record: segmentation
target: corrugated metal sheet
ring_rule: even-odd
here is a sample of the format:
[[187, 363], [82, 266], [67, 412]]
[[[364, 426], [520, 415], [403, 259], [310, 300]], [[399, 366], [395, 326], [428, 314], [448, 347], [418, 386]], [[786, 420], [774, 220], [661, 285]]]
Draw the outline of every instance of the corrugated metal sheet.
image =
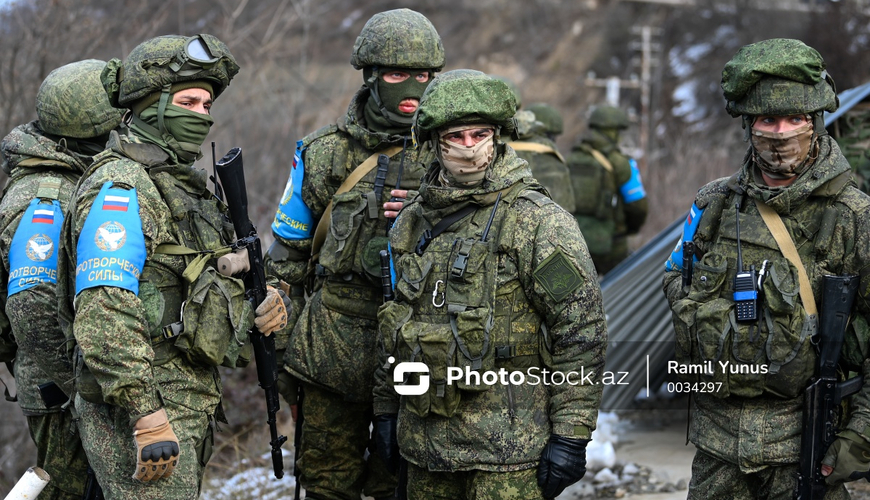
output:
[[667, 361], [673, 357], [673, 333], [670, 310], [661, 288], [665, 262], [680, 238], [684, 217], [673, 223], [607, 274], [601, 282], [604, 305], [607, 316], [609, 342], [605, 370], [615, 375], [610, 380], [622, 381], [627, 385], [608, 384], [604, 389], [602, 407], [604, 411], [633, 408], [639, 394], [644, 399], [647, 386], [654, 393], [665, 378]]

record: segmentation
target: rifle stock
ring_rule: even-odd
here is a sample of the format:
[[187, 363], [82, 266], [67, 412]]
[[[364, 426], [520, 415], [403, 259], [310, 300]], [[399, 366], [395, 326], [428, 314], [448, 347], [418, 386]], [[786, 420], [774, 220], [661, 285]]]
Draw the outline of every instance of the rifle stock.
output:
[[[247, 249], [250, 270], [243, 275], [247, 298], [255, 309], [265, 298], [267, 292], [261, 245], [256, 229], [248, 216], [247, 199], [241, 148], [232, 149], [215, 164], [226, 197], [226, 201], [238, 240], [234, 245], [235, 249]], [[254, 326], [249, 333], [254, 352], [259, 385], [265, 392], [267, 411], [267, 420], [270, 430], [271, 455], [275, 477], [279, 479], [283, 477], [283, 457], [281, 447], [288, 437], [279, 434], [277, 430], [276, 415], [280, 408], [277, 380], [277, 362], [274, 336], [265, 336]]]
[[805, 391], [803, 422], [798, 480], [793, 497], [797, 500], [807, 500], [822, 499], [827, 491], [824, 477], [821, 473], [821, 462], [827, 449], [836, 438], [836, 422], [842, 400], [861, 389], [862, 379], [858, 377], [842, 382], [837, 382], [837, 368], [845, 332], [860, 279], [856, 276], [824, 276], [822, 304], [819, 332], [820, 353], [818, 374]]

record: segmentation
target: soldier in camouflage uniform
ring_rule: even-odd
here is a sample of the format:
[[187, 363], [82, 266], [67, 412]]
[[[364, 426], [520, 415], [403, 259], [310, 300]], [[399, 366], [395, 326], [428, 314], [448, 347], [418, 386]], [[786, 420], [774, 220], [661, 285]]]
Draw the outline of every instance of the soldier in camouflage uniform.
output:
[[75, 342], [76, 400], [84, 446], [106, 498], [197, 499], [204, 469], [212, 453], [214, 421], [226, 421], [221, 410], [221, 383], [218, 365], [234, 366], [245, 361], [239, 351], [253, 320], [265, 335], [286, 323], [286, 308], [274, 287], [254, 314], [244, 296], [242, 280], [217, 274], [215, 257], [228, 252], [233, 230], [225, 207], [206, 186], [207, 172], [192, 167], [213, 121], [209, 114], [212, 103], [226, 88], [239, 68], [225, 44], [210, 34], [189, 37], [170, 35], [153, 38], [135, 47], [124, 62], [112, 58], [100, 79], [113, 106], [130, 109], [124, 126], [111, 133], [107, 146], [79, 181], [65, 222], [66, 236], [59, 274], [61, 326]]
[[[395, 298], [378, 309], [382, 348], [375, 389], [376, 449], [392, 467], [401, 459], [407, 460], [408, 498], [503, 499], [553, 498], [585, 474], [585, 449], [596, 422], [602, 386], [596, 384], [604, 364], [606, 328], [599, 284], [584, 241], [570, 213], [554, 203], [514, 151], [501, 142], [501, 135], [510, 132], [516, 104], [506, 84], [474, 70], [455, 70], [437, 77], [423, 96], [413, 130], [418, 141], [429, 143], [438, 156], [428, 168], [418, 194], [400, 212], [389, 238], [395, 265]], [[590, 376], [588, 383], [535, 379], [533, 375], [582, 371]], [[450, 372], [460, 372], [462, 380], [447, 380]], [[502, 381], [493, 384], [492, 377], [501, 373]]]
[[622, 153], [618, 145], [620, 131], [628, 127], [628, 118], [621, 109], [608, 106], [598, 106], [589, 118], [589, 130], [572, 149], [568, 162], [575, 198], [574, 214], [588, 244], [591, 255], [599, 274], [604, 275], [629, 255], [627, 236], [637, 233], [645, 222], [648, 211], [648, 204], [636, 162]]
[[[411, 120], [424, 89], [444, 64], [444, 52], [439, 35], [429, 20], [418, 12], [402, 8], [376, 14], [366, 23], [354, 45], [350, 64], [363, 71], [364, 84], [351, 101], [346, 117], [335, 125], [326, 126], [299, 141], [287, 186], [272, 227], [276, 241], [267, 254], [267, 269], [297, 287], [291, 295], [299, 305], [311, 255], [313, 287], [289, 341], [284, 362], [289, 373], [303, 384], [304, 416], [299, 460], [300, 480], [308, 498], [331, 499], [358, 499], [361, 492], [376, 498], [393, 498], [396, 481], [376, 456], [369, 454], [373, 373], [377, 360], [377, 306], [382, 303], [378, 251], [387, 248], [388, 222], [381, 205], [390, 199], [392, 188], [417, 189], [425, 164], [434, 157], [428, 147], [417, 148], [410, 139]], [[295, 390], [289, 382], [281, 390], [290, 403], [295, 404]], [[347, 179], [369, 167], [362, 179]]]
[[[689, 490], [689, 499], [728, 498], [792, 499], [798, 467], [805, 390], [819, 363], [812, 336], [817, 328], [823, 275], [860, 275], [860, 285], [841, 358], [842, 368], [867, 375], [870, 365], [866, 348], [870, 335], [870, 278], [866, 272], [870, 263], [870, 198], [856, 188], [849, 167], [836, 142], [825, 131], [822, 113], [838, 108], [833, 82], [819, 53], [796, 39], [772, 39], [745, 46], [726, 64], [721, 78], [728, 113], [741, 119], [750, 144], [739, 172], [700, 188], [684, 228], [682, 240], [694, 242], [692, 285], [684, 290], [681, 281], [683, 250], [680, 244], [666, 264], [664, 290], [673, 312], [677, 361], [683, 365], [714, 362], [712, 374], [687, 376], [688, 380], [717, 383], [710, 391], [693, 394], [690, 439], [697, 448]], [[865, 387], [850, 399], [851, 418], [831, 424], [839, 427], [839, 434], [823, 460], [822, 472], [829, 486], [825, 499], [849, 498], [842, 484], [854, 472], [866, 473], [870, 465], [870, 387]], [[739, 247], [744, 269], [754, 266], [763, 276], [758, 293], [757, 320], [738, 321], [735, 312], [735, 280]], [[781, 219], [787, 236], [773, 230]], [[785, 257], [792, 245], [797, 256]], [[730, 362], [727, 371], [718, 362]]]
[[[121, 111], [111, 106], [100, 82], [100, 73], [107, 63], [96, 60], [84, 60], [57, 68], [46, 77], [37, 94], [37, 120], [17, 127], [2, 140], [3, 170], [10, 178], [0, 204], [0, 252], [3, 262], [0, 272], [0, 301], [5, 322], [7, 316], [18, 348], [14, 366], [19, 405], [26, 416], [32, 437], [37, 446], [37, 464], [50, 474], [51, 480], [40, 495], [40, 499], [80, 499], [85, 490], [88, 464], [76, 426], [73, 407], [65, 403], [73, 392], [73, 370], [64, 346], [64, 338], [56, 316], [57, 262], [63, 216], [77, 180], [92, 162], [92, 157], [103, 150], [110, 131], [121, 123]], [[57, 398], [46, 403], [40, 396], [40, 385]]]
[[519, 157], [527, 161], [535, 178], [545, 186], [553, 200], [570, 213], [575, 211], [575, 200], [570, 173], [565, 159], [559, 151], [553, 139], [549, 137], [547, 125], [538, 117], [536, 112], [531, 109], [517, 111], [515, 118], [517, 122], [517, 139], [508, 143], [515, 151]]

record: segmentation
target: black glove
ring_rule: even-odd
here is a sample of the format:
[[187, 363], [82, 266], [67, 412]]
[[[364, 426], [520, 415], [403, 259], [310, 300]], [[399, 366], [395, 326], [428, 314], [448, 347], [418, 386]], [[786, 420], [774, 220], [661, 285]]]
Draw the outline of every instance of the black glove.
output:
[[374, 429], [375, 449], [377, 454], [384, 462], [389, 472], [394, 475], [398, 472], [399, 461], [400, 457], [397, 436], [397, 414], [385, 414], [375, 416], [374, 421]]
[[552, 499], [561, 494], [564, 489], [580, 480], [586, 474], [586, 446], [590, 440], [586, 439], [572, 439], [552, 434], [543, 451], [537, 472], [537, 481], [544, 498]]

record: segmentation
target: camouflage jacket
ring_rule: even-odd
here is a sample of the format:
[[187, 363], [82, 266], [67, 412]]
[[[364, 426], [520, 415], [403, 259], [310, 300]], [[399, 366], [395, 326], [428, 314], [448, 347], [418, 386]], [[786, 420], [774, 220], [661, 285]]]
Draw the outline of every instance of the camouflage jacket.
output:
[[[214, 366], [202, 366], [188, 362], [164, 336], [164, 327], [178, 321], [188, 288], [181, 275], [193, 257], [158, 253], [157, 246], [163, 244], [182, 245], [197, 251], [215, 250], [232, 243], [232, 226], [226, 214], [226, 207], [206, 188], [207, 176], [205, 171], [169, 162], [169, 155], [158, 146], [140, 141], [129, 130], [126, 135], [113, 131], [106, 150], [94, 158], [94, 164], [80, 181], [68, 215], [67, 255], [61, 263], [62, 280], [61, 324], [68, 336], [73, 335], [84, 356], [84, 362], [99, 384], [104, 402], [124, 408], [132, 421], [161, 407], [163, 399], [211, 415], [215, 414], [222, 393], [219, 371]], [[139, 279], [138, 294], [116, 286], [98, 286], [86, 288], [75, 294], [77, 253], [76, 243], [82, 238], [95, 238], [94, 234], [83, 234], [82, 230], [103, 185], [111, 181], [116, 189], [136, 190], [146, 255]]]
[[[414, 464], [435, 471], [487, 470], [496, 471], [520, 470], [535, 467], [550, 434], [581, 437], [594, 428], [603, 386], [595, 384], [536, 384], [531, 374], [582, 372], [597, 381], [604, 364], [606, 329], [601, 294], [594, 268], [582, 238], [570, 214], [547, 197], [525, 164], [510, 148], [499, 146], [500, 152], [480, 188], [462, 189], [440, 187], [438, 176], [440, 165], [434, 161], [423, 181], [419, 195], [401, 211], [390, 237], [396, 269], [396, 300], [380, 307], [379, 318], [383, 346], [376, 378], [374, 409], [376, 414], [399, 413], [399, 441], [402, 455]], [[424, 361], [433, 380], [424, 396], [398, 396], [392, 381], [396, 362]], [[451, 368], [471, 370], [478, 373], [521, 372], [524, 382], [483, 386], [475, 381], [446, 384], [443, 375]], [[421, 254], [415, 251], [426, 229], [470, 206], [474, 210], [428, 242]], [[502, 197], [485, 243], [481, 241], [498, 193]], [[408, 382], [422, 384], [419, 377]]]
[[[298, 321], [289, 341], [285, 363], [290, 372], [299, 378], [339, 392], [354, 400], [369, 401], [371, 396], [372, 375], [376, 360], [376, 332], [373, 326], [378, 305], [383, 302], [378, 251], [387, 247], [387, 222], [381, 206], [390, 199], [390, 190], [396, 187], [402, 162], [401, 187], [415, 193], [425, 169], [424, 165], [435, 156], [429, 148], [413, 149], [410, 137], [392, 136], [370, 130], [364, 124], [363, 107], [369, 91], [363, 87], [354, 97], [342, 122], [321, 129], [303, 139], [300, 154], [305, 169], [301, 195], [317, 223], [331, 200], [331, 217], [325, 241], [321, 249], [314, 294], [303, 313], [309, 318], [320, 315], [323, 307], [336, 314], [359, 320], [360, 327], [339, 334], [330, 328], [321, 329], [315, 321]], [[311, 239], [289, 240], [275, 236], [284, 246], [284, 257], [276, 257], [275, 246], [269, 253], [267, 265], [270, 272], [293, 284], [302, 284], [311, 251]], [[391, 156], [386, 177], [379, 194], [374, 191], [377, 168], [368, 173], [348, 192], [335, 196], [335, 192], [354, 169], [374, 154], [391, 146], [405, 147]], [[293, 305], [301, 311], [301, 300]]]
[[[574, 213], [575, 205], [575, 200], [570, 173], [567, 166], [556, 145], [553, 141], [542, 135], [535, 135], [527, 137], [522, 137], [517, 141], [508, 144], [515, 149], [517, 156], [527, 161], [535, 178], [545, 186], [551, 195], [552, 199], [570, 213]], [[542, 153], [523, 149], [523, 143], [531, 143], [552, 148], [553, 152]]]
[[[8, 296], [7, 285], [10, 274], [10, 253], [13, 237], [28, 206], [37, 196], [56, 199], [65, 210], [77, 180], [91, 162], [91, 157], [81, 155], [62, 148], [39, 129], [37, 121], [17, 127], [2, 140], [3, 169], [10, 175], [0, 206], [0, 253], [3, 263], [0, 273], [0, 313], [6, 325], [7, 317], [18, 348], [14, 365], [19, 405], [28, 416], [48, 411], [37, 390], [38, 385], [53, 381], [68, 395], [73, 391], [73, 370], [64, 345], [64, 337], [56, 317], [57, 296], [55, 283], [46, 281]], [[59, 241], [53, 241], [51, 252], [57, 252]]]
[[[575, 199], [575, 215], [583, 233], [588, 238], [614, 238], [637, 233], [645, 222], [648, 210], [648, 204], [646, 198], [626, 204], [620, 195], [620, 189], [631, 177], [631, 168], [628, 159], [611, 140], [596, 130], [590, 129], [580, 142], [574, 146], [567, 160], [572, 182]], [[609, 171], [591, 155], [593, 149], [602, 153], [609, 161], [614, 170]], [[598, 242], [589, 241], [590, 248], [596, 248]]]
[[[870, 198], [858, 190], [835, 140], [823, 135], [817, 162], [788, 187], [767, 187], [749, 154], [738, 174], [708, 183], [697, 194], [691, 218], [695, 229], [687, 229], [684, 237], [694, 240], [696, 260], [689, 294], [682, 290], [677, 252], [669, 259], [663, 287], [673, 312], [678, 362], [695, 363], [710, 359], [716, 366], [712, 376], [723, 385], [716, 394], [699, 394], [694, 398], [693, 419], [690, 438], [697, 447], [750, 473], [766, 466], [797, 463], [802, 425], [803, 390], [816, 370], [817, 356], [809, 337], [815, 330], [818, 319], [808, 316], [799, 295], [797, 269], [787, 261], [759, 213], [754, 200], [761, 200], [780, 214], [806, 269], [820, 313], [824, 314], [821, 302], [821, 284], [823, 275], [860, 275], [859, 295], [846, 337], [841, 362], [844, 368], [867, 374], [870, 367], [867, 345], [870, 340], [870, 273]], [[736, 208], [740, 201], [740, 241], [744, 268], [766, 266], [758, 308], [759, 322], [738, 322], [733, 319], [733, 286], [736, 269]], [[870, 390], [867, 386], [849, 400], [852, 411], [847, 427], [867, 436], [866, 426], [870, 423]], [[718, 368], [719, 360], [747, 368], [744, 375]]]

